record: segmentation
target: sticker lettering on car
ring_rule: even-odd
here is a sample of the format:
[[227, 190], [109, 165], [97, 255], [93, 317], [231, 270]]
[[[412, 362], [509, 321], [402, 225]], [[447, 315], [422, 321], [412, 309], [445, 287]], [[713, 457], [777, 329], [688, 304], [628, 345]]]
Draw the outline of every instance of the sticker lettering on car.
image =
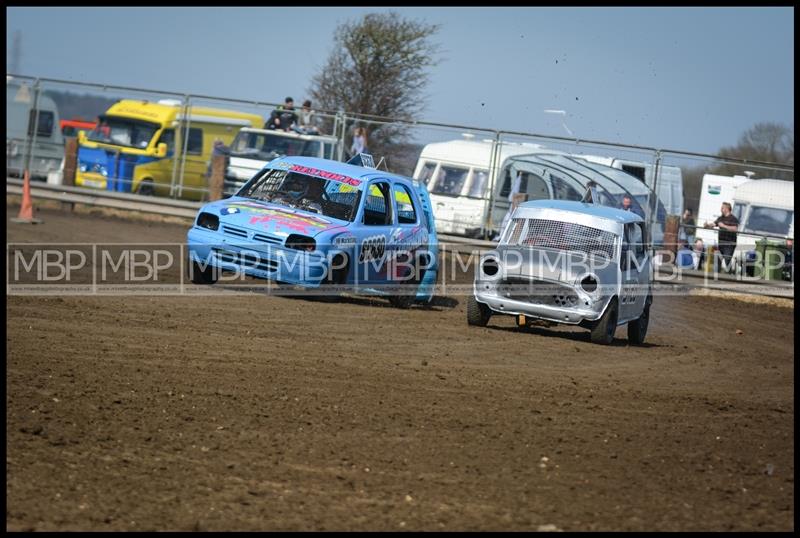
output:
[[380, 260], [384, 258], [386, 247], [386, 237], [383, 235], [376, 235], [365, 238], [362, 242], [359, 257], [359, 263], [372, 260]]

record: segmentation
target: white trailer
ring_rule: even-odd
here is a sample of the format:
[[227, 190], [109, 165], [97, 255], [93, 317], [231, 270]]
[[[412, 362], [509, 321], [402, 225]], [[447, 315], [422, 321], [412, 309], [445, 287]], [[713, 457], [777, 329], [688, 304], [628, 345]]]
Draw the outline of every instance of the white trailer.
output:
[[[712, 223], [721, 215], [721, 206], [723, 202], [731, 203], [735, 216], [737, 210], [735, 206], [734, 194], [737, 187], [748, 181], [748, 177], [739, 175], [729, 176], [710, 174], [704, 174], [702, 182], [701, 191], [698, 209], [695, 220], [698, 227], [695, 233], [695, 238], [700, 238], [708, 246], [717, 244], [717, 231], [712, 229], [703, 229], [705, 222]], [[692, 233], [687, 231], [688, 235]]]

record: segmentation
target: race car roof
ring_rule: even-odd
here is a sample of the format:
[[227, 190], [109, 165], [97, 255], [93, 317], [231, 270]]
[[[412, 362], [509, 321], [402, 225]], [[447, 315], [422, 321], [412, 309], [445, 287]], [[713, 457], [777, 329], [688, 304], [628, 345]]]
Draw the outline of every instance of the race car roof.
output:
[[545, 208], [584, 214], [623, 223], [639, 222], [643, 222], [643, 218], [632, 211], [628, 211], [592, 203], [586, 203], [577, 201], [555, 200], [535, 200], [520, 204], [520, 209], [541, 209]]
[[407, 182], [413, 183], [413, 179], [403, 176], [370, 168], [352, 165], [332, 160], [312, 157], [286, 156], [274, 159], [265, 165], [265, 168], [277, 169], [284, 169], [288, 166], [296, 165], [315, 169], [334, 174], [338, 174], [366, 182], [372, 179], [380, 178], [396, 180], [403, 180]]

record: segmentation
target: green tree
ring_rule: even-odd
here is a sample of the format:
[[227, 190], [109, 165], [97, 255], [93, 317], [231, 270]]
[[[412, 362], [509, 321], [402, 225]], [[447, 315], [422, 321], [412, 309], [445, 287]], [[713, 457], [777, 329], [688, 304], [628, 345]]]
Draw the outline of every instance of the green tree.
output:
[[[782, 164], [794, 166], [794, 133], [793, 128], [783, 124], [770, 122], [761, 122], [756, 124], [741, 135], [736, 145], [721, 148], [718, 154], [720, 157], [742, 159], [749, 161], [758, 161]], [[769, 177], [780, 179], [793, 180], [793, 173], [780, 170], [771, 170], [759, 167], [753, 170], [757, 177]], [[712, 173], [723, 175], [742, 174], [744, 169], [742, 164], [721, 164], [713, 169]]]
[[[775, 163], [794, 166], [794, 128], [779, 123], [760, 122], [743, 133], [735, 145], [723, 147], [718, 151], [718, 157]], [[765, 167], [723, 162], [684, 168], [682, 172], [684, 197], [685, 206], [696, 212], [698, 208], [704, 174], [708, 173], [726, 176], [745, 175], [746, 170], [754, 172], [754, 178], [768, 178], [790, 180], [794, 179], [793, 172]]]
[[[428, 69], [438, 63], [439, 46], [431, 41], [440, 26], [403, 18], [395, 12], [367, 14], [359, 20], [341, 23], [335, 32], [333, 48], [326, 63], [313, 78], [309, 92], [317, 107], [330, 111], [343, 110], [351, 113], [387, 117], [413, 121], [424, 111], [427, 99], [424, 90], [429, 81]], [[402, 143], [408, 140], [408, 130], [401, 125], [364, 122], [359, 122], [367, 129], [368, 147], [373, 154], [380, 157], [393, 144]], [[348, 128], [348, 143], [353, 130]]]

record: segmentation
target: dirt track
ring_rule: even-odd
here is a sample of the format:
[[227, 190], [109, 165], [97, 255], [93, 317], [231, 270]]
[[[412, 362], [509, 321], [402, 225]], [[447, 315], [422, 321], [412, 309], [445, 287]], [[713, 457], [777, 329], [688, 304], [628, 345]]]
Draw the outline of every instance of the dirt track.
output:
[[[589, 344], [587, 331], [571, 328], [516, 330], [512, 318], [494, 319], [485, 330], [466, 326], [464, 297], [441, 297], [432, 309], [393, 310], [384, 300], [351, 298], [335, 304], [257, 294], [203, 297], [7, 297], [7, 529], [12, 530], [193, 530], [539, 530], [794, 530], [794, 337], [793, 310], [709, 297], [660, 297], [655, 301], [647, 347], [628, 347], [624, 327], [611, 348]], [[9, 224], [7, 241], [184, 241], [186, 226], [75, 215], [52, 210], [40, 212], [46, 223], [35, 227]]]

